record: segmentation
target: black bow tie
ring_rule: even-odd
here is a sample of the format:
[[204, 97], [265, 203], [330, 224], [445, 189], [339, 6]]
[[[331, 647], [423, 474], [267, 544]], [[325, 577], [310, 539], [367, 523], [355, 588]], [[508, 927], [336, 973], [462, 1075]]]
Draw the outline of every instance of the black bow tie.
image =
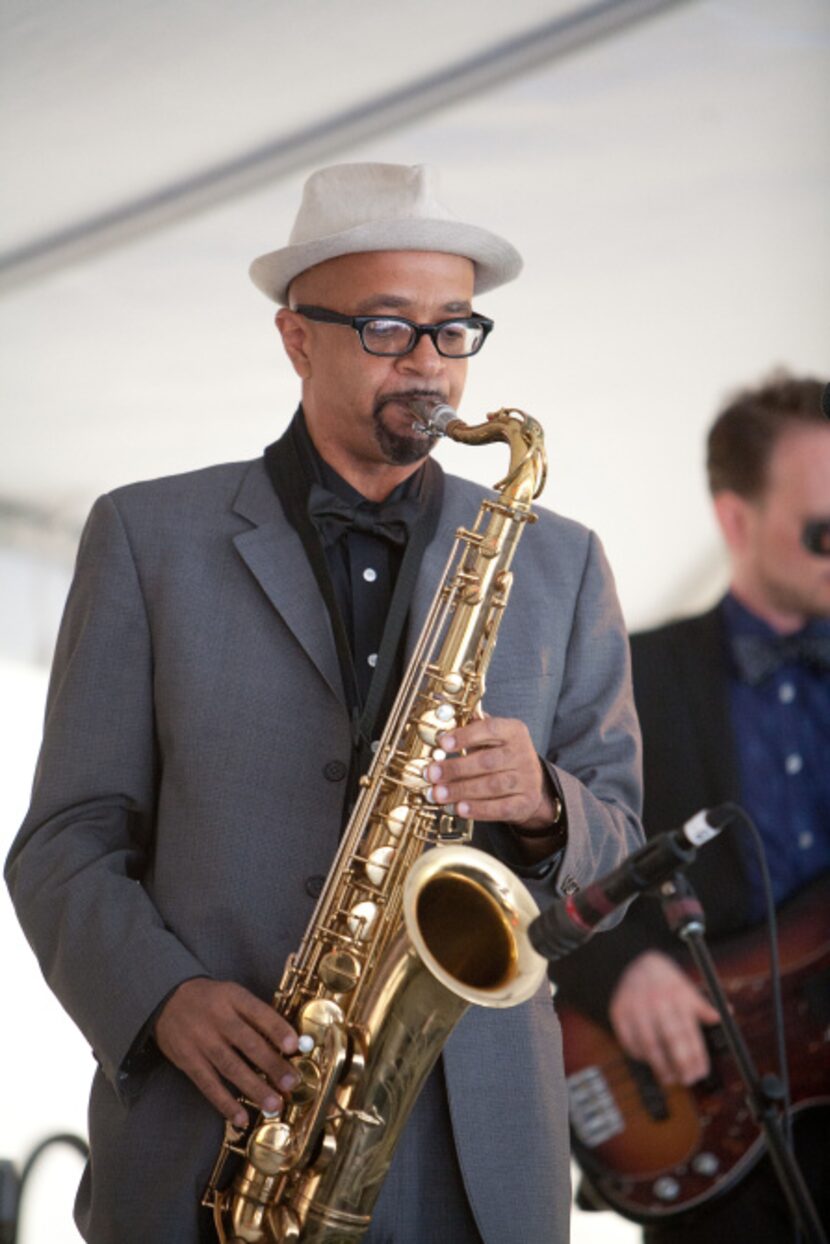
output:
[[325, 547], [333, 544], [344, 531], [355, 530], [379, 536], [395, 544], [402, 545], [406, 543], [409, 528], [415, 520], [419, 511], [419, 504], [416, 498], [410, 497], [394, 502], [378, 505], [362, 502], [355, 505], [338, 497], [317, 483], [312, 483], [309, 494], [308, 511]]
[[799, 662], [819, 670], [830, 671], [830, 636], [802, 634], [772, 638], [756, 635], [738, 635], [732, 638], [732, 649], [740, 675], [749, 685], [757, 685], [773, 674], [784, 664]]

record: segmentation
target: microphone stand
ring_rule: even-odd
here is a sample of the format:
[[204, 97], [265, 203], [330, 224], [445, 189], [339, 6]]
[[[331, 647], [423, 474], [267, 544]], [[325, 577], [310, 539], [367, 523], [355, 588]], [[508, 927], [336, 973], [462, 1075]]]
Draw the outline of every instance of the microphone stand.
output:
[[663, 913], [670, 930], [685, 943], [708, 989], [712, 1001], [719, 1013], [725, 1037], [745, 1087], [745, 1100], [754, 1120], [763, 1131], [772, 1163], [796, 1224], [809, 1244], [827, 1244], [827, 1239], [799, 1167], [784, 1135], [781, 1118], [781, 1103], [785, 1095], [779, 1076], [770, 1073], [760, 1078], [716, 973], [715, 966], [704, 937], [705, 923], [703, 908], [693, 887], [683, 873], [675, 872], [672, 878], [658, 887]]

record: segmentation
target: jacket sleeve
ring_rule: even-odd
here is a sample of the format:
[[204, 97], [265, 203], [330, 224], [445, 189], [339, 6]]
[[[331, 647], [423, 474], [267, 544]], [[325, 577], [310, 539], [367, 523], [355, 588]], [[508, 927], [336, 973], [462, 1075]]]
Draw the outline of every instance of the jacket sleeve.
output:
[[[633, 702], [629, 648], [611, 571], [598, 538], [587, 532], [582, 571], [566, 646], [563, 677], [544, 756], [553, 782], [563, 796], [567, 819], [567, 844], [540, 890], [539, 901], [551, 901], [558, 895], [574, 891], [610, 870], [644, 841], [639, 819], [642, 799], [640, 733]], [[516, 850], [504, 839], [505, 829], [494, 849], [529, 880], [544, 873], [543, 869], [522, 870]]]
[[183, 979], [209, 974], [162, 920], [142, 882], [152, 861], [158, 766], [154, 727], [152, 639], [136, 563], [115, 500], [107, 495], [96, 503], [85, 529], [58, 640], [48, 696], [45, 728], [29, 812], [12, 846], [6, 866], [7, 881], [20, 922], [51, 988], [89, 1041], [107, 1077], [122, 1097], [133, 1091], [124, 1063], [139, 1033], [156, 1008]]

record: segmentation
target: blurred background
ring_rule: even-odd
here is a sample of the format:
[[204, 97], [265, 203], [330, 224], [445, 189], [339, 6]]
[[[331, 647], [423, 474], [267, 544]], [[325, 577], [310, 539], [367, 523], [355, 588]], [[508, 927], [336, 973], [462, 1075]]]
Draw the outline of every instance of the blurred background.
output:
[[[334, 0], [134, 1], [128, 8], [96, 0], [5, 0], [0, 14], [0, 322], [0, 806], [4, 852], [24, 812], [38, 744], [48, 666], [81, 523], [95, 495], [127, 481], [255, 455], [282, 431], [296, 404], [296, 380], [279, 348], [270, 305], [246, 279], [249, 259], [286, 241], [306, 175], [321, 163], [364, 159], [433, 164], [440, 170], [444, 197], [458, 215], [505, 234], [523, 251], [527, 266], [519, 281], [481, 299], [478, 309], [496, 319], [496, 330], [472, 368], [462, 414], [473, 423], [500, 404], [522, 406], [545, 424], [551, 467], [544, 503], [596, 528], [609, 551], [628, 625], [639, 628], [713, 601], [727, 580], [703, 483], [703, 438], [723, 397], [779, 366], [827, 377], [830, 365], [830, 8], [824, 0], [619, 0], [589, 5], [555, 0], [478, 0], [476, 6], [421, 0], [406, 11]], [[3, 893], [0, 914], [7, 1005], [0, 1070], [0, 1156], [20, 1163], [42, 1135], [63, 1129], [82, 1133], [92, 1056], [45, 988]], [[58, 1151], [43, 1161], [29, 1191], [21, 1243], [78, 1241], [69, 1217], [79, 1159]], [[488, 485], [500, 473], [500, 456], [451, 446], [438, 452], [445, 466]], [[574, 1241], [638, 1240], [637, 1229], [610, 1215], [575, 1215]]]

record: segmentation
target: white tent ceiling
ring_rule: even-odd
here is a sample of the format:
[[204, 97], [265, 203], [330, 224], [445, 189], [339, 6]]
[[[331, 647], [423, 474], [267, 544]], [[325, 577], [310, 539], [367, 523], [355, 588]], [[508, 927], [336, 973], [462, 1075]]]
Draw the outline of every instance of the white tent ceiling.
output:
[[[295, 378], [279, 352], [268, 305], [246, 280], [249, 259], [287, 238], [303, 178], [321, 158], [433, 162], [455, 211], [508, 235], [527, 257], [521, 280], [481, 301], [498, 328], [472, 370], [463, 412], [470, 421], [504, 403], [526, 407], [545, 423], [552, 469], [545, 502], [596, 527], [610, 550], [627, 616], [634, 625], [702, 602], [723, 572], [701, 476], [703, 432], [724, 392], [779, 365], [830, 373], [830, 64], [830, 8], [824, 0], [691, 0], [560, 56], [527, 33], [585, 18], [577, 3], [481, 0], [474, 6], [427, 0], [392, 10], [338, 0], [203, 0], [47, 3], [7, 0], [0, 18], [0, 158], [8, 176], [0, 193], [1, 367], [0, 513], [5, 541], [32, 545], [33, 533], [75, 532], [94, 495], [124, 481], [256, 453], [280, 432], [296, 401]], [[453, 448], [441, 453], [450, 467], [489, 484], [500, 471], [499, 459]], [[138, 204], [129, 228], [102, 235], [101, 217]], [[89, 253], [44, 244], [80, 226]], [[451, 101], [458, 90], [500, 75], [489, 87]], [[36, 251], [46, 258], [39, 271], [18, 261]], [[498, 58], [510, 40], [520, 59]], [[592, 6], [602, 19], [621, 4]]]

